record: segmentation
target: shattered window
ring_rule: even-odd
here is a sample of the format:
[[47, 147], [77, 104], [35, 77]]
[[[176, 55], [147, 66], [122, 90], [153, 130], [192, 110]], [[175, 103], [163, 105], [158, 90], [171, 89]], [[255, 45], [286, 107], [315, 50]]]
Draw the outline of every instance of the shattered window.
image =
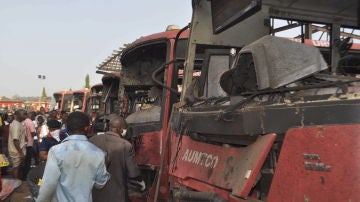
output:
[[233, 68], [222, 75], [221, 79], [220, 84], [223, 90], [229, 95], [239, 95], [244, 92], [256, 90], [257, 88], [257, 82], [255, 69], [252, 55], [253, 54], [249, 53], [238, 54], [236, 61]]
[[229, 70], [229, 56], [227, 55], [212, 55], [214, 56], [210, 56], [209, 61], [208, 71], [208, 75], [205, 86], [205, 90], [204, 95], [206, 95], [206, 97], [221, 97], [226, 96], [226, 95], [225, 91], [221, 88], [220, 83], [220, 78], [223, 73], [228, 70]]
[[72, 99], [73, 95], [64, 95], [64, 99], [63, 108], [64, 111], [70, 112], [72, 101]]

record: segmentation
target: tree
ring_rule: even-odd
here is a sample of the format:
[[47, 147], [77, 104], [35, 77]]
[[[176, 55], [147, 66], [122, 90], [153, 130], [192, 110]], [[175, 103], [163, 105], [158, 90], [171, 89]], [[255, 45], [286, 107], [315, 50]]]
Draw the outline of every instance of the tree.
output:
[[125, 43], [122, 45], [126, 48], [129, 47], [132, 43]]
[[88, 73], [85, 78], [85, 86], [84, 87], [88, 89], [90, 89], [90, 78]]
[[45, 87], [43, 87], [42, 92], [41, 98], [42, 97], [43, 98], [47, 97], [47, 93], [46, 92]]
[[12, 99], [15, 100], [19, 100], [20, 98], [21, 97], [17, 94], [16, 94], [12, 96]]

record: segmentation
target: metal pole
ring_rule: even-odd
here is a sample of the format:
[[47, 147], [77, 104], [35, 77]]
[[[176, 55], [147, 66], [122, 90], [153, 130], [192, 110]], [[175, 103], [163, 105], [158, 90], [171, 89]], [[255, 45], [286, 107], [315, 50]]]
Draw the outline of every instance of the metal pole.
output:
[[340, 42], [340, 25], [338, 24], [332, 24], [331, 27], [330, 45], [331, 51], [331, 73], [336, 75], [338, 63], [340, 59], [340, 55], [338, 47]]

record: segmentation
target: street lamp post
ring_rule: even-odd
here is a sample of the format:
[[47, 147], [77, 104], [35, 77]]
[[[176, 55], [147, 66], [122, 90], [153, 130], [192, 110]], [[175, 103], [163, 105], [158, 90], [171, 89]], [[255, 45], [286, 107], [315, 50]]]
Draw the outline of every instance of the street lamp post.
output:
[[[45, 80], [46, 78], [46, 76], [44, 75], [39, 75], [36, 77], [40, 80]], [[39, 100], [38, 104], [39, 108], [41, 107], [41, 103], [42, 93], [40, 97], [39, 95]], [[44, 86], [43, 88], [45, 88]]]

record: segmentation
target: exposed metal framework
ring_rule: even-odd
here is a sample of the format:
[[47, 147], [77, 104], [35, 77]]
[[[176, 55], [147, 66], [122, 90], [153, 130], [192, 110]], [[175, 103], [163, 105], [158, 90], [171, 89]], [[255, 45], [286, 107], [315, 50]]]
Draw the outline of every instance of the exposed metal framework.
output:
[[262, 0], [262, 6], [268, 8], [269, 15], [276, 18], [291, 19], [302, 21], [315, 22], [327, 24], [338, 24], [345, 27], [358, 27], [358, 11], [359, 5], [358, 0], [348, 0], [344, 1], [334, 0], [318, 0], [314, 1], [304, 0]]
[[[272, 18], [272, 22], [271, 33], [273, 34], [295, 28], [299, 27], [304, 26], [305, 30], [304, 37], [307, 39], [312, 39], [311, 35], [317, 32], [321, 32], [322, 33], [319, 39], [320, 41], [324, 33], [329, 34], [331, 31], [331, 26], [325, 26], [327, 25], [321, 26], [311, 23], [302, 23], [298, 21], [288, 21], [287, 25], [282, 26], [280, 27], [274, 28], [274, 18]], [[341, 32], [340, 30], [340, 36], [343, 37], [350, 37], [354, 39], [360, 39], [360, 35], [356, 34], [354, 34], [354, 31], [358, 29], [350, 28], [349, 27], [349, 31], [345, 31], [343, 27]], [[300, 35], [296, 37], [294, 38], [301, 38], [302, 36]]]
[[121, 69], [120, 56], [121, 58], [123, 47], [121, 47], [117, 50], [114, 50], [112, 54], [96, 67], [97, 69], [97, 73], [105, 74], [113, 72], [119, 72]]

